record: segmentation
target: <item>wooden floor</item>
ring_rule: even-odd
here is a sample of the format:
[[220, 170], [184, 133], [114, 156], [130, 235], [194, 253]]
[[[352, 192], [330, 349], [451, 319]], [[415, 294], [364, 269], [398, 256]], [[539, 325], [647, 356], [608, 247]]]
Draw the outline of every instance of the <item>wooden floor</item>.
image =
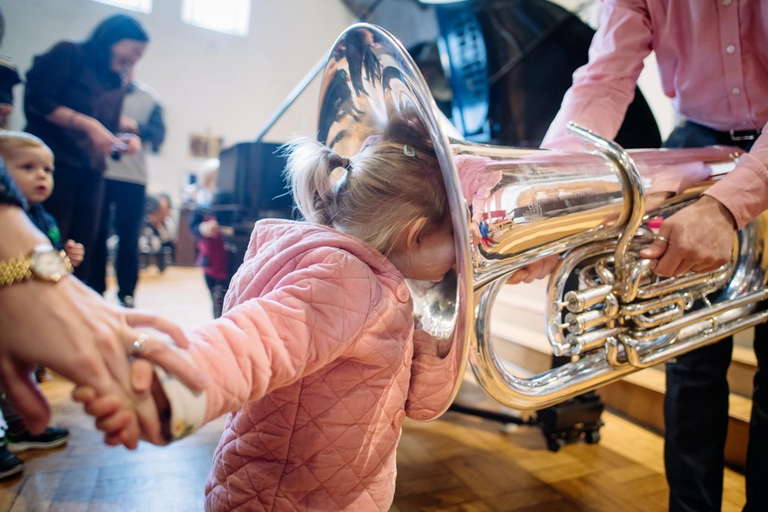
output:
[[[512, 432], [502, 432], [498, 424], [451, 413], [427, 425], [406, 421], [398, 455], [397, 491], [392, 511], [549, 511], [665, 511], [668, 492], [663, 472], [662, 438], [614, 415], [605, 413], [600, 445], [572, 444], [555, 453], [548, 452], [538, 429], [524, 427]], [[20, 454], [27, 464], [24, 475], [0, 484], [0, 512], [51, 511], [63, 512], [172, 511], [192, 512], [202, 510], [204, 484], [223, 423], [221, 418], [186, 440], [162, 449], [144, 444], [135, 452], [104, 446], [90, 419], [68, 400], [70, 385], [56, 378], [42, 387], [53, 405], [54, 423], [69, 428], [73, 434], [68, 446], [54, 451]], [[210, 318], [208, 295], [198, 270], [170, 268], [165, 275], [145, 274], [137, 299], [138, 306], [159, 311], [190, 327]], [[723, 511], [739, 511], [744, 503], [743, 476], [726, 469]]]

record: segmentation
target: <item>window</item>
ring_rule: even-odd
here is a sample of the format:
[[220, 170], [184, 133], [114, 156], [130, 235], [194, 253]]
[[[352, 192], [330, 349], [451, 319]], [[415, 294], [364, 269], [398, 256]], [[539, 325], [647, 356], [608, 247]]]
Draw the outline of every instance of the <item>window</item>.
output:
[[212, 30], [242, 36], [247, 36], [249, 29], [251, 0], [183, 0], [182, 7], [182, 20], [187, 23]]
[[152, 0], [95, 0], [97, 2], [143, 13], [150, 13], [152, 10]]

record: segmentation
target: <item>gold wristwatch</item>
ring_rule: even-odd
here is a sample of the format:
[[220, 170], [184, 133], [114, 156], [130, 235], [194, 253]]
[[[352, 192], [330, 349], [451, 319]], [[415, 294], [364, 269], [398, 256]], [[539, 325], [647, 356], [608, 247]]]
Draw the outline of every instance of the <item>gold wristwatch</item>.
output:
[[44, 281], [57, 282], [71, 273], [73, 268], [69, 259], [64, 252], [55, 249], [50, 245], [42, 244], [36, 246], [32, 252], [28, 255], [6, 261], [0, 261], [0, 287], [4, 287], [30, 279], [34, 278]]

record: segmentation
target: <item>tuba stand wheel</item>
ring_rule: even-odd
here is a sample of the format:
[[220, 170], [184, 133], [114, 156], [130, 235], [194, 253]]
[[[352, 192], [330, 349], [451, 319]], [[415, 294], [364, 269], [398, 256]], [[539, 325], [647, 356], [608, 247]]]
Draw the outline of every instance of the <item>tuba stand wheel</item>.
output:
[[596, 392], [592, 391], [536, 412], [536, 423], [541, 429], [550, 451], [558, 451], [565, 443], [576, 441], [583, 438], [587, 444], [597, 444], [600, 439], [600, 429], [604, 424], [601, 419], [604, 406]]

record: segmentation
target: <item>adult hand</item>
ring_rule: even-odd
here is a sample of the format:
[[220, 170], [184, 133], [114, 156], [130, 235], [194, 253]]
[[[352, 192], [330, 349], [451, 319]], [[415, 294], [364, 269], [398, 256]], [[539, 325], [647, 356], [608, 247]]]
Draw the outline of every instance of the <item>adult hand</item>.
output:
[[559, 261], [559, 255], [554, 255], [536, 261], [514, 272], [507, 280], [507, 284], [517, 284], [521, 282], [531, 283], [536, 280], [549, 276]]
[[113, 153], [115, 146], [119, 147], [123, 144], [113, 133], [106, 128], [98, 121], [92, 118], [87, 118], [85, 122], [85, 132], [90, 139], [95, 149], [100, 152], [109, 155]]
[[[40, 431], [47, 425], [50, 415], [47, 403], [30, 379], [31, 371], [35, 365], [45, 366], [78, 384], [92, 387], [100, 395], [116, 394], [123, 397], [128, 409], [132, 400], [130, 372], [127, 357], [135, 340], [139, 339], [138, 327], [148, 327], [167, 334], [182, 348], [186, 348], [188, 343], [181, 329], [174, 324], [155, 315], [123, 309], [109, 304], [100, 296], [73, 277], [68, 277], [55, 284], [32, 280], [10, 286], [0, 290], [0, 381], [32, 431]], [[205, 384], [200, 375], [186, 360], [175, 355], [165, 342], [156, 336], [148, 336], [140, 356], [163, 367], [193, 389], [202, 389]], [[132, 431], [138, 431], [139, 425], [135, 424]]]
[[13, 106], [8, 103], [0, 103], [0, 127], [7, 128], [9, 124], [9, 119], [13, 111]]
[[661, 276], [676, 276], [690, 271], [703, 272], [714, 270], [728, 262], [731, 258], [736, 231], [733, 216], [727, 208], [714, 198], [705, 195], [693, 204], [679, 211], [662, 222], [659, 232], [660, 237], [649, 247], [640, 252], [640, 257], [659, 260], [654, 272]]
[[119, 123], [119, 131], [137, 134], [139, 130], [137, 121], [136, 120], [126, 116], [121, 116]]
[[137, 136], [133, 134], [120, 134], [118, 137], [121, 142], [125, 145], [125, 152], [128, 154], [134, 154], [139, 152], [142, 148], [142, 144], [141, 139]]

